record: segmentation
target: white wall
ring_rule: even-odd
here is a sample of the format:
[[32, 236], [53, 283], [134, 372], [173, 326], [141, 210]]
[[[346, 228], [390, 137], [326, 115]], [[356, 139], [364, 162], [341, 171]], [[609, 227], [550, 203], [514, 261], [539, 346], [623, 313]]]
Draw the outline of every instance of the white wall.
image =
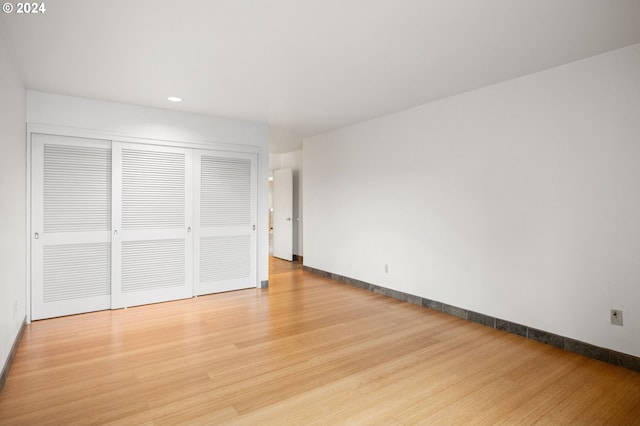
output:
[[12, 59], [2, 39], [0, 39], [0, 220], [0, 372], [4, 367], [9, 353], [26, 314], [26, 247], [25, 243], [26, 235], [26, 192], [25, 93], [18, 71], [14, 68]]
[[210, 144], [231, 149], [258, 151], [258, 237], [258, 281], [268, 281], [268, 126], [258, 123], [192, 114], [174, 111], [86, 99], [31, 91], [27, 91], [27, 122], [31, 125], [40, 125], [57, 126], [102, 132], [108, 135], [159, 140]]
[[[307, 266], [347, 276], [631, 354], [640, 356], [640, 44], [426, 105], [304, 140], [304, 259]], [[624, 327], [609, 325], [609, 308], [624, 310]]]
[[302, 150], [302, 144], [303, 138], [298, 134], [287, 129], [270, 127], [269, 130], [269, 147], [270, 153], [277, 154], [288, 153]]
[[208, 143], [217, 142], [240, 145], [258, 146], [267, 150], [264, 157], [268, 158], [268, 126], [259, 123], [186, 113], [175, 111], [73, 97], [33, 91], [27, 91], [27, 122], [95, 130], [126, 136], [152, 139]]
[[303, 154], [301, 150], [287, 153], [269, 154], [269, 168], [272, 170], [288, 168], [292, 168], [293, 180], [293, 215], [294, 219], [293, 236], [293, 253], [299, 256], [303, 256], [303, 219], [302, 215], [303, 209], [302, 183], [303, 165]]

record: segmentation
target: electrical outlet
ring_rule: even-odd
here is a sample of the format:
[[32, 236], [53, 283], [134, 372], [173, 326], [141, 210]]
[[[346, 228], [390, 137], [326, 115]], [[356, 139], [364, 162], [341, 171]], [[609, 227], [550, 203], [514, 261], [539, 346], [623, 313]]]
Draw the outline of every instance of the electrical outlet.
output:
[[387, 273], [388, 275], [389, 271], [389, 266], [390, 265], [386, 264], [385, 263], [384, 268], [385, 273]]
[[610, 312], [610, 316], [611, 324], [614, 325], [623, 326], [623, 315], [622, 310], [613, 309], [612, 308]]

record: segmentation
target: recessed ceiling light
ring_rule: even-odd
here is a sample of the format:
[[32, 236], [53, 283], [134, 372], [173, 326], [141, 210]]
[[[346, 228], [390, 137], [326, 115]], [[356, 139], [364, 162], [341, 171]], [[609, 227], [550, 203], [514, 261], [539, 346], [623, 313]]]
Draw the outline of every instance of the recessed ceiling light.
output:
[[181, 102], [182, 100], [182, 98], [173, 96], [171, 96], [167, 98], [169, 101], [174, 102]]

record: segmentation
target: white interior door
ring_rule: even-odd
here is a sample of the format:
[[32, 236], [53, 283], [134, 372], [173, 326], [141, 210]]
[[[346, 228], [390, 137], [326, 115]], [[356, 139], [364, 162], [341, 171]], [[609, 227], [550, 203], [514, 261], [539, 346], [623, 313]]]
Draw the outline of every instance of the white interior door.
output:
[[192, 229], [193, 183], [192, 150], [188, 149], [128, 143], [113, 142], [113, 158], [112, 261], [113, 265], [112, 288], [112, 307], [117, 308], [191, 297], [193, 293], [193, 258]]
[[196, 294], [200, 295], [252, 287], [256, 287], [256, 243], [257, 157], [252, 154], [230, 153], [202, 150], [195, 150], [194, 155], [194, 196], [195, 200], [194, 215], [194, 277]]
[[291, 261], [293, 260], [293, 177], [292, 168], [273, 170], [273, 255], [279, 258]]
[[38, 134], [32, 134], [31, 182], [32, 207], [31, 214], [32, 320], [106, 309], [110, 308], [111, 258], [110, 230], [111, 226], [111, 180], [112, 158], [110, 141]]

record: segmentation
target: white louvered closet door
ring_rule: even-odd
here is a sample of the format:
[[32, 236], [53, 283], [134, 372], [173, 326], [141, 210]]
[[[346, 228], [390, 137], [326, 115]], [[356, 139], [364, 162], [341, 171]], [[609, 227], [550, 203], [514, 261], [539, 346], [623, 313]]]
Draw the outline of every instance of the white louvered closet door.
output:
[[194, 196], [195, 200], [194, 219], [195, 230], [194, 253], [194, 277], [196, 292], [199, 295], [247, 288], [256, 286], [256, 213], [257, 185], [256, 181], [257, 163], [255, 154], [225, 153], [212, 151], [196, 150], [194, 153], [195, 185]]
[[111, 221], [111, 177], [112, 162], [110, 141], [37, 134], [32, 134], [32, 206], [31, 213], [32, 320], [106, 309], [110, 309], [111, 257], [110, 237]]
[[179, 148], [117, 142], [113, 142], [114, 179], [113, 184], [113, 220], [112, 240], [113, 284], [112, 307], [117, 308], [191, 297], [193, 293], [193, 248], [191, 227], [193, 199], [193, 185], [192, 150]]

